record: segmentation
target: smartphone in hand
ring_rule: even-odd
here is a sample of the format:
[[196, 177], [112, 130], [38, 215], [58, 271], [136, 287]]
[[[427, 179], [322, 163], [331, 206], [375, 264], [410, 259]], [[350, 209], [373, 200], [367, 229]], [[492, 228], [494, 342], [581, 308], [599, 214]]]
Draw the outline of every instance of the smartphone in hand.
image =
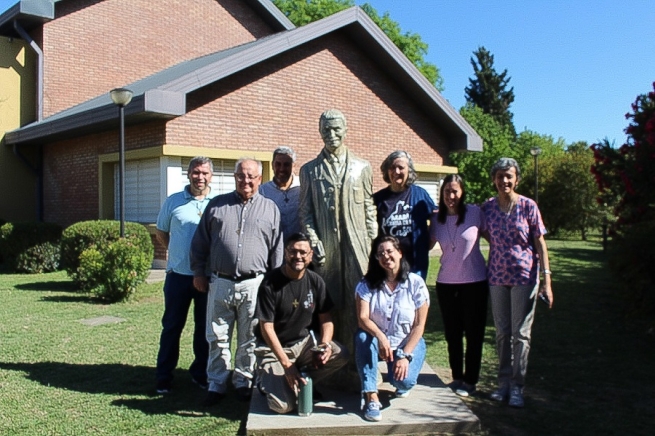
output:
[[550, 301], [546, 293], [540, 292], [539, 294], [539, 298], [546, 306], [550, 306]]

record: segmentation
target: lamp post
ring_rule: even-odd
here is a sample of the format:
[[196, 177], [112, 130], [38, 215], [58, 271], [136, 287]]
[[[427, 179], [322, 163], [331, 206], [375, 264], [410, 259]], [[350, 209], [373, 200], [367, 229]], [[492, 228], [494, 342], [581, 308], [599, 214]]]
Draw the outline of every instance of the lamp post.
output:
[[538, 156], [541, 154], [542, 150], [540, 147], [532, 147], [530, 150], [530, 154], [534, 157], [535, 165], [535, 202], [539, 203], [538, 202], [538, 178], [539, 174], [538, 167]]
[[120, 221], [120, 236], [122, 239], [125, 235], [125, 150], [125, 130], [124, 107], [131, 102], [133, 94], [131, 90], [123, 88], [117, 88], [110, 91], [110, 96], [114, 104], [118, 105], [119, 111], [119, 126], [120, 131], [119, 136], [119, 199]]

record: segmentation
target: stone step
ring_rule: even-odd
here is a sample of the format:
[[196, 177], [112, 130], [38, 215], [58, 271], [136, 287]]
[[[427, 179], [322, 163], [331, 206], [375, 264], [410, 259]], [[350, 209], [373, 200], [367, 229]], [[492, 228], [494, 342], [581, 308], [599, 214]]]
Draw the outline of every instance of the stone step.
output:
[[[394, 398], [394, 388], [385, 381], [379, 387], [379, 394], [382, 405], [382, 420], [378, 422], [365, 421], [360, 406], [361, 400], [357, 394], [320, 388], [324, 401], [314, 404], [314, 414], [302, 418], [295, 413], [282, 415], [271, 412], [268, 408], [265, 397], [255, 389], [252, 398], [246, 427], [248, 435], [361, 435], [447, 433], [470, 433], [480, 429], [480, 421], [463, 402], [439, 378], [432, 368], [424, 364], [416, 386], [412, 389], [408, 398]], [[379, 367], [386, 381], [386, 365], [381, 362]]]

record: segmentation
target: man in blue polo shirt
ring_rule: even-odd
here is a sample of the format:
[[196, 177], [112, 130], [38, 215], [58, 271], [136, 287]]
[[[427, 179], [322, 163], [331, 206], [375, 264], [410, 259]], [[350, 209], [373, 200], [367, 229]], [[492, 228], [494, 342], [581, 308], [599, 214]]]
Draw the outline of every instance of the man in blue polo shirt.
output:
[[191, 302], [194, 302], [194, 321], [193, 350], [195, 358], [189, 369], [193, 381], [203, 388], [207, 387], [207, 366], [209, 347], [206, 337], [206, 319], [207, 293], [196, 289], [193, 285], [193, 272], [190, 266], [189, 252], [192, 239], [203, 212], [212, 196], [210, 185], [213, 171], [212, 161], [205, 157], [195, 157], [190, 162], [188, 169], [189, 184], [183, 190], [168, 197], [164, 203], [158, 216], [156, 234], [158, 239], [168, 250], [167, 272], [164, 287], [164, 314], [162, 318], [163, 329], [161, 334], [156, 373], [157, 384], [156, 389], [158, 393], [169, 393], [172, 387], [173, 373], [178, 363], [181, 334], [184, 328]]

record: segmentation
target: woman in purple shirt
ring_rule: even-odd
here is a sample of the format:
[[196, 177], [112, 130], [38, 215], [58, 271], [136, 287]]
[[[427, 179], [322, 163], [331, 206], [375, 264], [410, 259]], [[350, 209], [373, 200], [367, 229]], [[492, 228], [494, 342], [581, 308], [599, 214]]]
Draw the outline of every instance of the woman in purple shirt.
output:
[[[538, 292], [551, 308], [553, 299], [547, 246], [543, 236], [546, 232], [537, 205], [534, 201], [515, 192], [520, 179], [520, 170], [517, 162], [510, 158], [501, 158], [492, 167], [490, 176], [499, 195], [486, 201], [482, 206], [488, 231], [490, 246], [488, 273], [492, 310], [494, 319], [499, 360], [498, 389], [490, 395], [495, 402], [508, 400], [511, 407], [524, 407], [523, 389], [527, 366], [534, 313]], [[540, 282], [538, 277], [540, 269], [544, 279]]]
[[[466, 194], [464, 181], [458, 174], [451, 174], [443, 180], [440, 192], [438, 214], [432, 218], [430, 229], [432, 243], [439, 242], [442, 251], [441, 264], [436, 283], [437, 295], [444, 325], [445, 335], [448, 346], [449, 361], [453, 380], [452, 388], [458, 395], [466, 397], [475, 392], [480, 372], [482, 353], [485, 330], [489, 289], [485, 261], [480, 250], [479, 242], [481, 234], [485, 229], [484, 218], [478, 206], [465, 204]], [[466, 337], [466, 352], [464, 355], [463, 338]]]

